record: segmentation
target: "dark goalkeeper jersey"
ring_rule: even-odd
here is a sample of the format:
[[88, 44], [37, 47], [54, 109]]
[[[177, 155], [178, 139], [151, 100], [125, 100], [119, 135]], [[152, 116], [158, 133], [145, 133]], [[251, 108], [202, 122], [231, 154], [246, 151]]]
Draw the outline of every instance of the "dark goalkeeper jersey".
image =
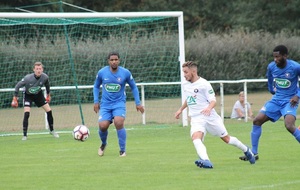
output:
[[48, 76], [44, 73], [42, 73], [40, 77], [36, 77], [34, 73], [26, 75], [21, 81], [20, 81], [16, 84], [15, 89], [15, 96], [18, 96], [19, 89], [23, 87], [25, 87], [24, 91], [25, 91], [26, 94], [37, 94], [41, 91], [43, 86], [45, 86], [47, 94], [51, 93], [50, 92], [50, 88]]

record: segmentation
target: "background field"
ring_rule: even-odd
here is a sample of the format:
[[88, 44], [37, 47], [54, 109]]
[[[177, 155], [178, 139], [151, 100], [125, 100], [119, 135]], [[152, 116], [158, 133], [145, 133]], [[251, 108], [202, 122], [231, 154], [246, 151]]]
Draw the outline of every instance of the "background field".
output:
[[[181, 120], [174, 119], [174, 114], [181, 105], [181, 98], [174, 98], [171, 99], [146, 100], [146, 124], [182, 124]], [[54, 118], [54, 123], [56, 130], [61, 131], [69, 130], [75, 126], [82, 123], [81, 121], [78, 104], [71, 106], [52, 106]], [[19, 108], [15, 109], [12, 108], [8, 109], [0, 109], [0, 134], [11, 133], [18, 133], [22, 132], [23, 108]], [[33, 106], [29, 120], [29, 132], [38, 131], [45, 131], [45, 122], [44, 111]], [[248, 100], [252, 105], [252, 111], [256, 114], [264, 103], [272, 97], [269, 92], [261, 92], [259, 93], [252, 93], [248, 94]], [[129, 101], [127, 104], [127, 109], [126, 126], [142, 124], [142, 115], [136, 112], [134, 103]], [[94, 113], [93, 108], [93, 103], [89, 104], [83, 104], [82, 107], [85, 124], [90, 127], [93, 127], [97, 126], [97, 114]], [[232, 107], [238, 98], [238, 95], [235, 94], [231, 95], [225, 95], [224, 100], [224, 106], [225, 116], [229, 117], [231, 113]], [[219, 114], [220, 112], [220, 96], [217, 96], [217, 104], [216, 109]]]
[[[87, 121], [93, 123], [89, 125], [91, 136], [85, 143], [74, 141], [71, 134], [72, 122], [77, 119], [76, 113], [72, 120], [65, 118], [65, 127], [57, 126], [60, 138], [56, 139], [49, 135], [43, 127], [36, 125], [36, 114], [43, 114], [42, 110], [34, 108], [31, 118], [30, 131], [45, 131], [45, 134], [30, 134], [27, 141], [21, 141], [21, 134], [0, 137], [1, 162], [0, 167], [0, 179], [1, 189], [113, 189], [238, 189], [299, 189], [300, 181], [299, 145], [285, 129], [281, 120], [276, 123], [268, 123], [263, 128], [263, 133], [260, 143], [259, 153], [260, 159], [254, 166], [237, 158], [243, 154], [237, 149], [227, 145], [217, 138], [208, 135], [205, 140], [210, 158], [214, 165], [214, 169], [208, 170], [198, 168], [193, 164], [197, 158], [194, 148], [189, 136], [189, 127], [181, 127], [181, 123], [167, 123], [174, 120], [173, 115], [180, 104], [180, 100], [164, 100], [149, 103], [147, 107], [149, 116], [162, 118], [165, 124], [155, 123], [150, 123], [146, 125], [132, 124], [134, 120], [139, 120], [139, 116], [134, 109], [129, 109], [126, 127], [128, 132], [127, 157], [121, 159], [118, 155], [118, 147], [116, 133], [113, 126], [109, 130], [109, 144], [104, 157], [98, 157], [97, 152], [99, 145], [99, 139], [97, 133], [96, 115], [92, 110], [92, 105], [83, 105]], [[237, 137], [246, 144], [250, 145], [251, 122], [248, 122], [226, 119], [225, 123], [230, 134]], [[10, 109], [1, 110], [0, 117], [7, 117], [1, 123], [10, 121], [12, 124], [7, 123], [8, 126], [16, 126], [17, 131], [21, 130], [20, 124], [22, 120], [22, 108], [17, 110]], [[264, 93], [249, 95], [249, 101], [256, 113], [264, 101], [270, 98], [270, 94]], [[168, 113], [162, 117], [150, 106], [155, 103], [167, 103]], [[76, 112], [77, 107], [65, 109], [67, 107], [54, 107], [56, 120], [64, 118], [64, 112]], [[225, 96], [225, 108], [226, 116], [230, 113], [231, 107], [236, 99], [236, 95]], [[219, 105], [216, 109], [219, 113]]]
[[[99, 141], [96, 127], [91, 127], [91, 137], [85, 142], [78, 142], [72, 139], [71, 133], [61, 133], [60, 138], [56, 139], [49, 135], [31, 135], [27, 141], [21, 141], [19, 136], [8, 136], [0, 138], [0, 150], [1, 154], [0, 175], [1, 189], [38, 189], [42, 190], [53, 189], [136, 189], [159, 189], [163, 190], [170, 189], [263, 189], [299, 189], [300, 181], [299, 143], [284, 129], [283, 122], [279, 121], [275, 124], [270, 123], [264, 126], [260, 149], [260, 159], [254, 166], [237, 158], [243, 154], [239, 150], [222, 142], [219, 138], [208, 135], [205, 140], [210, 158], [214, 165], [214, 169], [208, 170], [198, 168], [193, 164], [197, 157], [193, 145], [189, 137], [189, 127], [183, 127], [176, 125], [148, 125], [144, 126], [136, 125], [127, 127], [128, 136], [127, 157], [122, 158], [118, 157], [118, 145], [115, 131], [112, 126], [109, 131], [109, 144], [103, 158], [97, 155]], [[247, 144], [250, 144], [249, 135], [252, 126], [244, 122], [231, 120], [225, 120], [229, 132]]]

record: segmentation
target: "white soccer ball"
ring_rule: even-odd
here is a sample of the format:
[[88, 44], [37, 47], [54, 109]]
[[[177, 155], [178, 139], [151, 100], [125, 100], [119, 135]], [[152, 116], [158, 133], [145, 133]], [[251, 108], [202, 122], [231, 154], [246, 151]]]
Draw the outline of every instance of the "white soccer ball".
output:
[[90, 132], [88, 128], [89, 127], [87, 127], [84, 125], [80, 125], [76, 126], [73, 130], [73, 136], [75, 140], [82, 141], [86, 141], [88, 138], [90, 134]]

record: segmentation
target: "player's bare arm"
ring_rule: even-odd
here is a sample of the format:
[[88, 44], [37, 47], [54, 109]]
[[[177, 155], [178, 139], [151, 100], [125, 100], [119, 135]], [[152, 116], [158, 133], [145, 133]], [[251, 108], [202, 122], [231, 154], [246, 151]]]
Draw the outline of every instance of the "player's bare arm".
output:
[[100, 107], [99, 103], [95, 103], [94, 106], [94, 112], [97, 113], [99, 112], [100, 108]]
[[187, 102], [185, 101], [183, 105], [179, 108], [177, 112], [175, 112], [175, 118], [178, 119], [179, 119], [179, 117], [182, 112], [187, 106]]
[[299, 101], [299, 97], [297, 95], [293, 96], [290, 100], [290, 103], [292, 107], [296, 106], [297, 105]]
[[209, 107], [207, 107], [200, 112], [206, 116], [209, 116], [211, 112], [211, 110], [215, 107], [216, 103], [215, 101], [211, 101], [209, 105], [207, 106]]
[[137, 105], [136, 108], [136, 110], [141, 112], [143, 115], [144, 111], [144, 107], [141, 105]]

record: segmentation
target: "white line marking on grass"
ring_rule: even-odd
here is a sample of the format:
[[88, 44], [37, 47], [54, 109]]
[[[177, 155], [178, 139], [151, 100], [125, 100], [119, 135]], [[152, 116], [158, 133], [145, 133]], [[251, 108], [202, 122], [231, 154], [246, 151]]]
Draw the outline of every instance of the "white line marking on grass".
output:
[[[8, 133], [6, 134], [0, 134], [0, 137], [9, 136], [20, 136], [24, 134], [22, 133]], [[45, 134], [49, 135], [49, 132], [38, 132], [34, 133], [26, 133], [31, 136], [32, 135], [38, 135]], [[65, 133], [72, 133], [72, 131], [55, 131], [60, 134]]]
[[240, 190], [243, 190], [256, 189], [273, 188], [280, 187], [282, 186], [295, 184], [299, 184], [300, 182], [300, 180], [295, 180], [297, 181], [291, 181], [282, 183], [274, 184], [265, 185], [255, 186], [240, 188]]
[[165, 127], [154, 127], [150, 128], [152, 127], [148, 128], [142, 128], [144, 127], [136, 128], [126, 128], [126, 130], [152, 130], [163, 129], [170, 128], [167, 126]]
[[[136, 128], [130, 127], [132, 128], [127, 128], [125, 129], [129, 131], [132, 130], [152, 130], [165, 129], [170, 127], [168, 126], [155, 126], [157, 127], [152, 127], [148, 128], [147, 126], [147, 128], [141, 127]], [[5, 134], [0, 134], [0, 137], [11, 136], [20, 136], [24, 134], [22, 133], [7, 133]], [[49, 132], [34, 132], [32, 133], [28, 133], [28, 135], [34, 135], [49, 134]], [[67, 133], [72, 133], [72, 130], [68, 131], [55, 131], [60, 134]], [[117, 131], [116, 130], [115, 127], [113, 130]]]

